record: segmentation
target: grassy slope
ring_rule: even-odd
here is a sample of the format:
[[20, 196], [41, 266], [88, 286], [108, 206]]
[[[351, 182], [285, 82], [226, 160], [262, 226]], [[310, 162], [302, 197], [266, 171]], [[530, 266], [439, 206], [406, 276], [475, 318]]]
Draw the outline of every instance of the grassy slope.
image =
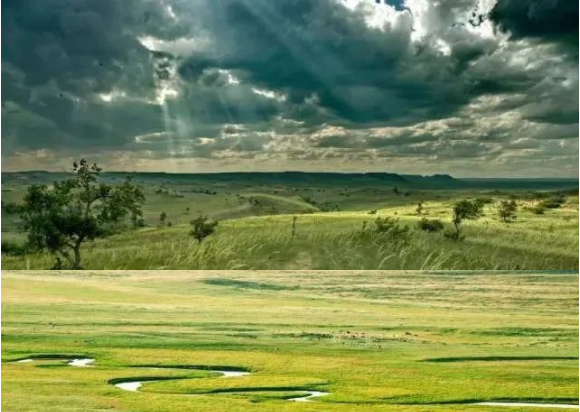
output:
[[[2, 410], [26, 412], [81, 411], [85, 412], [109, 410], [129, 412], [210, 411], [406, 411], [490, 410], [484, 407], [440, 403], [500, 399], [578, 402], [578, 276], [572, 273], [527, 273], [309, 272], [54, 272], [2, 272], [3, 323], [2, 360], [6, 361], [40, 353], [83, 353], [98, 359], [95, 368], [73, 368], [56, 361], [17, 364], [5, 363], [2, 367]], [[148, 364], [183, 365], [224, 365], [252, 369], [252, 376], [234, 379], [200, 378], [209, 374], [197, 371], [135, 369], [127, 366]], [[197, 378], [146, 384], [142, 393], [123, 392], [106, 383], [110, 379], [133, 376], [177, 376]], [[332, 394], [309, 404], [296, 404], [279, 399], [297, 393], [289, 386], [325, 389]], [[452, 362], [427, 362], [433, 358], [454, 358]], [[267, 385], [280, 391], [256, 391]], [[174, 393], [197, 393], [201, 396], [181, 396]], [[253, 392], [230, 392], [243, 387]]]
[[[419, 217], [415, 215], [415, 204], [408, 200], [403, 204], [391, 204], [379, 209], [376, 215], [368, 215], [368, 210], [298, 215], [296, 238], [290, 237], [292, 215], [250, 217], [220, 222], [218, 232], [200, 246], [188, 237], [189, 226], [186, 222], [169, 228], [148, 228], [135, 232], [129, 232], [86, 245], [83, 251], [84, 267], [90, 269], [514, 269], [544, 270], [578, 269], [578, 197], [570, 197], [562, 209], [546, 210], [545, 215], [536, 215], [522, 208], [515, 223], [507, 224], [499, 222], [493, 205], [486, 206], [486, 216], [475, 222], [465, 222], [464, 234], [468, 237], [461, 243], [442, 238], [442, 234], [431, 234], [414, 231], [405, 244], [383, 236], [361, 235], [363, 221], [370, 227], [377, 216], [399, 217], [401, 222], [414, 227]], [[6, 269], [42, 269], [51, 267], [53, 258], [47, 254], [22, 257], [3, 256], [2, 263]], [[450, 211], [454, 200], [463, 196], [437, 201], [428, 201], [425, 206], [425, 217], [440, 219], [450, 224]], [[260, 199], [268, 198], [283, 210], [281, 206], [302, 208], [308, 206], [295, 197], [283, 200], [273, 195], [262, 195]], [[533, 203], [521, 202], [524, 207]]]

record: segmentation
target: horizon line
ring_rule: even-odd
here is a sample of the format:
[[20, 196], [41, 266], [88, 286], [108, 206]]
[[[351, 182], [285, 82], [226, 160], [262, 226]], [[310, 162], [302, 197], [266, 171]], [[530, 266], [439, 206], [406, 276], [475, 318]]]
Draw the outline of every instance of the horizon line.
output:
[[[388, 174], [402, 176], [419, 176], [423, 177], [446, 176], [455, 179], [507, 179], [552, 180], [580, 180], [580, 177], [529, 177], [522, 176], [510, 177], [506, 176], [484, 177], [468, 177], [454, 176], [448, 173], [435, 173], [431, 174], [409, 173], [405, 173], [373, 171], [355, 171], [343, 172], [321, 171], [282, 170], [278, 171], [226, 171], [204, 172], [177, 172], [155, 171], [138, 171], [118, 170], [102, 171], [103, 174], [117, 173], [136, 174], [155, 174], [178, 175], [208, 175], [231, 174], [264, 174], [287, 173], [318, 174], [353, 175], [376, 174]], [[33, 170], [1, 171], [2, 174], [7, 173], [15, 174], [16, 173], [35, 173], [72, 174], [72, 172], [66, 171], [52, 171], [39, 169]]]

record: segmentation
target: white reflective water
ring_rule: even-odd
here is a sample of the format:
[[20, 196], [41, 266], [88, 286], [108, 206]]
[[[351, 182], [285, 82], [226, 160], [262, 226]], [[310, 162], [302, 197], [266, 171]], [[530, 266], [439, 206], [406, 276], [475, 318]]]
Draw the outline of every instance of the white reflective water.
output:
[[94, 366], [93, 364], [95, 361], [95, 359], [87, 358], [83, 358], [79, 359], [74, 359], [66, 363], [70, 366], [79, 367], [90, 367]]
[[313, 398], [325, 396], [330, 394], [328, 392], [314, 391], [304, 391], [308, 393], [309, 394], [304, 396], [288, 399], [289, 401], [302, 402], [309, 402]]
[[142, 382], [138, 381], [133, 381], [135, 382], [126, 382], [115, 384], [114, 386], [120, 389], [127, 391], [136, 392], [142, 386]]
[[[136, 392], [142, 387], [145, 382], [158, 382], [163, 380], [150, 380], [146, 381], [132, 381], [120, 383], [115, 384], [114, 386], [120, 389], [127, 391]], [[240, 377], [249, 375], [249, 372], [241, 371], [234, 371], [212, 370], [207, 370], [208, 372], [212, 372], [221, 374], [221, 377], [228, 378]], [[151, 368], [154, 369], [166, 369], [164, 368]]]
[[[136, 392], [142, 387], [145, 382], [158, 382], [162, 380], [149, 380], [147, 381], [132, 381], [120, 383], [115, 384], [114, 386], [120, 389], [127, 391]], [[313, 391], [300, 391], [306, 393], [306, 395], [301, 396], [289, 399], [289, 401], [300, 402], [309, 402], [314, 398], [329, 395], [329, 392]], [[240, 371], [209, 370], [206, 371], [210, 372], [219, 373], [224, 378], [230, 378], [241, 377], [250, 375], [250, 372]], [[157, 367], [152, 369], [158, 369]]]
[[239, 371], [226, 371], [216, 370], [212, 370], [209, 372], [215, 372], [220, 373], [223, 375], [221, 376], [227, 378], [234, 377], [239, 377], [246, 376], [250, 374], [249, 372]]
[[[74, 358], [76, 359], [71, 359], [67, 361], [67, 365], [77, 367], [90, 367], [95, 361], [95, 359], [87, 358]], [[33, 362], [36, 360], [63, 360], [63, 358], [52, 358], [49, 357], [45, 358], [41, 358], [35, 359], [29, 358], [16, 361], [14, 362], [18, 363], [28, 363]]]

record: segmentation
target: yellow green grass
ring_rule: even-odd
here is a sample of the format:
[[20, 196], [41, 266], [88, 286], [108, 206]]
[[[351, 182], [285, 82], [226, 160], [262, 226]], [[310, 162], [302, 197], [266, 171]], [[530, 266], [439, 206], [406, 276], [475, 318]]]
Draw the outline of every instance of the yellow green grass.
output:
[[[150, 227], [117, 235], [85, 245], [82, 250], [84, 268], [104, 270], [123, 269], [317, 269], [440, 270], [496, 270], [573, 270], [578, 268], [578, 196], [570, 196], [560, 209], [546, 209], [545, 214], [537, 215], [528, 209], [534, 206], [535, 201], [520, 201], [520, 210], [516, 221], [508, 224], [498, 221], [496, 203], [486, 205], [484, 217], [476, 221], [466, 221], [463, 226], [464, 242], [447, 239], [440, 233], [424, 233], [415, 228], [420, 218], [439, 219], [451, 228], [451, 210], [456, 199], [466, 198], [467, 194], [457, 193], [449, 199], [426, 201], [422, 216], [415, 215], [416, 203], [411, 199], [402, 204], [392, 203], [374, 208], [376, 215], [358, 205], [357, 210], [337, 212], [312, 212], [305, 214], [284, 214], [247, 217], [221, 221], [216, 233], [200, 245], [189, 235], [190, 227], [187, 223], [175, 224], [171, 227]], [[54, 259], [48, 253], [19, 256], [1, 256], [4, 269], [47, 269], [53, 265]], [[405, 241], [371, 233], [374, 218], [387, 216], [398, 218], [400, 223], [413, 229]], [[290, 197], [283, 201], [272, 195], [260, 195], [261, 204], [285, 205], [289, 212], [309, 207], [298, 199]], [[292, 237], [292, 219], [297, 216], [296, 236]], [[254, 213], [247, 204], [240, 213]]]
[[[578, 403], [578, 275], [570, 272], [400, 272], [370, 271], [306, 272], [296, 271], [274, 272], [151, 271], [145, 272], [2, 272], [2, 408], [6, 411], [139, 411], [143, 412], [204, 411], [525, 411], [534, 409], [474, 406], [469, 402], [495, 400]], [[97, 359], [94, 368], [72, 368], [60, 360], [38, 360], [28, 364], [9, 361], [39, 354], [81, 354]], [[136, 368], [148, 365], [248, 368], [252, 375], [228, 380], [202, 370]], [[132, 377], [174, 377], [189, 378], [147, 383], [139, 393], [123, 392], [108, 381]], [[304, 389], [327, 391], [331, 394], [309, 403], [291, 403], [284, 399], [300, 395]]]

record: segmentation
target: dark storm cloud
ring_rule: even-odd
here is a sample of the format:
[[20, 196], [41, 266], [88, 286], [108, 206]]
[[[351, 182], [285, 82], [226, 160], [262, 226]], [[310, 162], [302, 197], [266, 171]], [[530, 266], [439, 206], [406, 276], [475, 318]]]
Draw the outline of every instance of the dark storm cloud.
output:
[[54, 80], [61, 89], [82, 96], [92, 93], [107, 91], [114, 84], [133, 91], [142, 91], [153, 87], [150, 65], [142, 64], [149, 60], [149, 52], [137, 41], [137, 36], [149, 34], [161, 37], [175, 37], [184, 31], [177, 24], [171, 24], [160, 2], [155, 0], [41, 0], [9, 0], [2, 3], [3, 63], [8, 63], [24, 71], [28, 86], [38, 86]]
[[[365, 162], [365, 156], [452, 159], [499, 156], [518, 147], [534, 147], [534, 157], [547, 156], [569, 146], [558, 141], [577, 139], [578, 87], [577, 47], [578, 5], [563, 1], [499, 0], [490, 13], [476, 0], [405, 1], [395, 0], [377, 5], [371, 0], [350, 8], [341, 5], [342, 0], [6, 0], [3, 5], [2, 110], [3, 156], [39, 149], [145, 153], [152, 158], [176, 157], [249, 159], [260, 156], [307, 160], [344, 158], [345, 162]], [[388, 16], [377, 23], [373, 11], [386, 10]]]
[[[149, 51], [140, 44], [136, 37], [149, 32], [161, 37], [177, 35], [184, 30], [174, 24], [168, 24], [166, 13], [159, 1], [149, 0], [42, 0], [15, 0], [2, 3], [2, 58], [3, 102], [11, 102], [19, 108], [17, 112], [3, 112], [3, 134], [15, 137], [15, 145], [33, 148], [68, 146], [122, 146], [132, 134], [161, 127], [159, 108], [141, 102], [122, 105], [106, 105], [95, 101], [95, 94], [119, 89], [128, 94], [145, 98], [154, 96], [154, 83]], [[39, 124], [51, 124], [45, 131]], [[12, 147], [5, 144], [5, 152]]]
[[570, 46], [570, 51], [574, 51], [576, 56], [578, 52], [578, 32], [579, 2], [572, 0], [499, 0], [490, 13], [490, 18], [503, 30], [507, 31], [515, 38], [532, 38], [559, 43]]
[[[411, 23], [403, 20], [399, 25], [386, 32], [370, 28], [365, 24], [364, 15], [337, 6], [334, 0], [283, 0], [275, 2], [263, 0], [226, 0], [212, 3], [206, 9], [206, 21], [228, 29], [213, 32], [213, 48], [206, 53], [193, 55], [180, 67], [180, 76], [189, 81], [201, 81], [205, 72], [218, 68], [235, 70], [243, 80], [269, 89], [278, 90], [287, 94], [290, 103], [299, 104], [316, 93], [320, 105], [328, 110], [329, 118], [352, 124], [394, 121], [402, 122], [427, 117], [438, 117], [449, 113], [468, 100], [469, 96], [454, 79], [449, 70], [454, 63], [448, 60], [442, 61], [427, 47], [413, 55], [410, 45]], [[456, 58], [462, 62], [480, 53], [481, 45], [472, 45], [473, 52], [458, 52]], [[416, 66], [429, 62], [427, 70], [417, 70]]]

